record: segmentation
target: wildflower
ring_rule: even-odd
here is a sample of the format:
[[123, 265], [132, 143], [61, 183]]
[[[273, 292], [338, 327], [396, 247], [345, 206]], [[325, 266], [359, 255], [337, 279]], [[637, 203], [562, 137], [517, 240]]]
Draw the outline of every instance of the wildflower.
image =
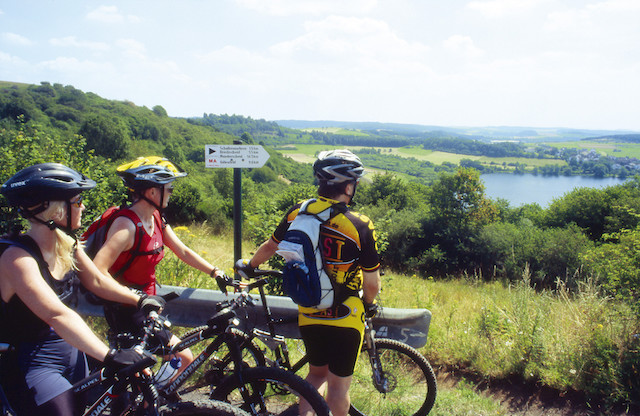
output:
[[569, 372], [570, 374], [574, 375], [578, 372], [574, 369], [570, 369]]
[[188, 227], [184, 226], [179, 226], [172, 229], [175, 231], [188, 231]]

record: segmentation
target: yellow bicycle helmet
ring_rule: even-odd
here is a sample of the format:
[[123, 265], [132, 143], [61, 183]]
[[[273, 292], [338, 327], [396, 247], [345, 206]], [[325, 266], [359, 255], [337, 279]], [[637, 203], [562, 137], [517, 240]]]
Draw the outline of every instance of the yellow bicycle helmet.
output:
[[117, 173], [122, 179], [125, 185], [129, 188], [135, 191], [143, 190], [152, 187], [160, 187], [180, 177], [184, 177], [188, 174], [175, 164], [167, 159], [157, 156], [148, 156], [146, 157], [140, 157], [133, 161], [121, 165], [117, 167]]

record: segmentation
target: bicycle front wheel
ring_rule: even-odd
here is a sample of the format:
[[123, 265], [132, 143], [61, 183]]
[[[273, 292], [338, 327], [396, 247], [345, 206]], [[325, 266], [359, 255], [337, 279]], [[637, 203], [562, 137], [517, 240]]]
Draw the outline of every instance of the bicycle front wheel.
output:
[[[265, 416], [270, 415], [298, 415], [298, 408], [299, 400], [303, 399], [307, 401], [318, 416], [329, 416], [330, 412], [327, 404], [315, 388], [310, 384], [295, 374], [279, 368], [268, 367], [244, 368], [241, 375], [233, 374], [226, 377], [214, 391], [211, 398], [224, 401], [239, 407], [253, 415]], [[242, 379], [242, 386], [239, 380]]]
[[368, 354], [365, 349], [360, 355], [350, 390], [351, 401], [352, 405], [349, 412], [350, 416], [386, 416], [390, 415], [399, 416], [426, 416], [434, 405], [437, 392], [437, 386], [434, 371], [425, 357], [412, 347], [398, 341], [389, 339], [375, 339], [375, 344], [382, 368], [382, 385], [376, 386], [372, 378], [372, 370]]
[[169, 404], [162, 406], [159, 410], [160, 416], [249, 416], [249, 414], [238, 408], [224, 402], [212, 400], [199, 400], [197, 401], [182, 401]]

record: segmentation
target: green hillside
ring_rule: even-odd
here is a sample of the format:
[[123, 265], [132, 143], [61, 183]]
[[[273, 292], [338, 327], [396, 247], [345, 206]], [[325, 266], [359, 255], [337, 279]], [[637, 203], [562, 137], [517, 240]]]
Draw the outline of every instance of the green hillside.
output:
[[[207, 220], [220, 229], [227, 228], [231, 216], [232, 172], [204, 168], [204, 148], [206, 144], [230, 144], [241, 136], [224, 132], [216, 127], [196, 124], [184, 119], [169, 117], [161, 105], [150, 108], [136, 106], [133, 102], [108, 100], [91, 93], [85, 93], [71, 86], [45, 83], [32, 85], [2, 82], [0, 86], [0, 124], [2, 145], [8, 152], [3, 155], [4, 163], [2, 167], [3, 177], [33, 161], [46, 160], [70, 161], [74, 165], [86, 165], [98, 179], [104, 179], [109, 182], [96, 191], [95, 204], [90, 207], [87, 217], [91, 218], [110, 204], [121, 200], [124, 190], [113, 173], [118, 163], [143, 155], [161, 155], [167, 157], [185, 169], [190, 174], [181, 184], [166, 214], [173, 220], [182, 223]], [[254, 203], [253, 198], [263, 194], [270, 196], [280, 193], [288, 183], [312, 183], [311, 167], [296, 162], [267, 148], [270, 158], [263, 168], [243, 171], [249, 182], [245, 190], [247, 202]], [[245, 133], [245, 141], [250, 144], [253, 140]], [[74, 147], [74, 153], [65, 149]]]

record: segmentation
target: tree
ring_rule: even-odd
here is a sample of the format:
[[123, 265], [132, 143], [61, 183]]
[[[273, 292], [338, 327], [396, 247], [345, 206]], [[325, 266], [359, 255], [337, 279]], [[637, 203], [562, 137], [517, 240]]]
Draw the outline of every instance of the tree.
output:
[[375, 175], [371, 184], [361, 184], [357, 190], [356, 196], [358, 203], [365, 205], [377, 205], [382, 206], [386, 209], [394, 209], [399, 211], [407, 207], [411, 198], [407, 184], [392, 173], [386, 173], [383, 175]]
[[161, 105], [157, 105], [152, 108], [152, 110], [153, 112], [160, 117], [167, 117], [168, 115], [167, 111]]
[[431, 187], [427, 197], [435, 217], [460, 229], [491, 223], [497, 219], [498, 210], [484, 194], [484, 185], [480, 179], [480, 175], [477, 170], [469, 168], [460, 168], [453, 174], [441, 173], [438, 179]]
[[120, 159], [128, 156], [128, 148], [127, 144], [129, 136], [126, 127], [119, 121], [99, 115], [92, 115], [86, 119], [80, 129], [79, 134], [85, 137], [88, 149], [94, 149], [97, 155], [113, 159]]
[[473, 249], [473, 239], [481, 227], [497, 220], [498, 216], [498, 209], [484, 194], [484, 186], [481, 181], [477, 170], [468, 168], [459, 168], [454, 174], [441, 173], [438, 179], [431, 187], [427, 193], [427, 200], [429, 204], [430, 214], [423, 223], [424, 235], [427, 243], [424, 250], [422, 266], [428, 269], [429, 273], [445, 274], [475, 269], [477, 265], [477, 254]]

